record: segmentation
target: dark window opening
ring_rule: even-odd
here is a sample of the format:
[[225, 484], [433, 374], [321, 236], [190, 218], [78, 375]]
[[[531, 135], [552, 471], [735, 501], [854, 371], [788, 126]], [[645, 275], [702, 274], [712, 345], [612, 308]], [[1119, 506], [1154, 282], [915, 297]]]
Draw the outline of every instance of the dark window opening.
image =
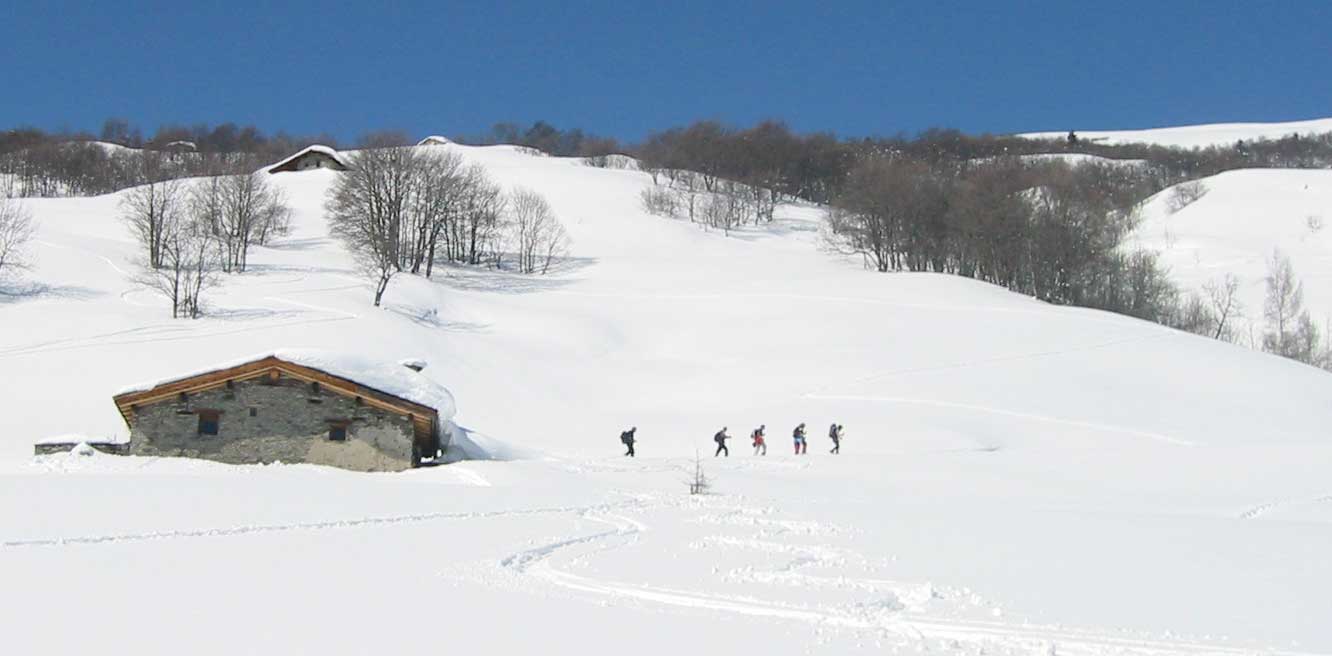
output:
[[347, 440], [347, 423], [336, 423], [330, 425], [328, 436], [329, 441], [333, 441], [342, 442]]
[[216, 436], [219, 432], [220, 420], [220, 412], [209, 410], [201, 410], [197, 412], [198, 418], [198, 435]]
[[249, 416], [252, 417], [256, 417], [257, 415], [257, 408], [255, 407], [250, 407], [249, 410]]
[[317, 394], [321, 391], [320, 383], [316, 382], [311, 382], [311, 389], [312, 393]]

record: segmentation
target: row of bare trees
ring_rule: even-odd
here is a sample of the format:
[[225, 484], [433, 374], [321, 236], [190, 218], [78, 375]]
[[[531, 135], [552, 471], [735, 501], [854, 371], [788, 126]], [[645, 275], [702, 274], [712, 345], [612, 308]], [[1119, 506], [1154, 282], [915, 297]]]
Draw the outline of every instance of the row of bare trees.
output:
[[1152, 254], [1127, 252], [1121, 246], [1136, 221], [1135, 209], [1147, 187], [1135, 168], [1098, 164], [1033, 163], [1017, 158], [999, 158], [963, 163], [933, 162], [896, 156], [867, 157], [852, 170], [842, 190], [833, 198], [827, 221], [828, 243], [844, 252], [862, 256], [868, 266], [880, 271], [932, 271], [976, 278], [1054, 303], [1094, 307], [1164, 322], [1176, 308], [1176, 293]]
[[135, 187], [124, 194], [120, 201], [120, 214], [142, 249], [138, 281], [164, 295], [171, 301], [173, 317], [198, 318], [201, 314], [203, 293], [219, 282], [221, 273], [242, 273], [247, 269], [250, 247], [287, 233], [290, 223], [290, 211], [282, 192], [268, 182], [264, 173], [218, 176], [190, 181], [168, 179]]
[[760, 224], [772, 221], [779, 194], [771, 189], [724, 179], [714, 180], [710, 185], [705, 183], [705, 177], [694, 172], [671, 170], [658, 177], [659, 182], [643, 190], [640, 196], [641, 206], [649, 213], [670, 218], [685, 219], [709, 228], [721, 229], [727, 233], [744, 224]]
[[255, 153], [220, 153], [170, 152], [108, 148], [101, 144], [81, 142], [43, 143], [22, 150], [0, 154], [0, 195], [19, 197], [61, 197], [99, 195], [151, 182], [188, 177], [239, 174], [253, 171], [270, 161]]
[[511, 248], [519, 270], [524, 273], [546, 272], [554, 260], [566, 251], [568, 238], [544, 197], [526, 189], [506, 194], [479, 165], [465, 166], [460, 156], [450, 151], [404, 147], [367, 148], [352, 156], [349, 170], [341, 174], [329, 193], [325, 206], [332, 233], [344, 243], [364, 272], [374, 281], [374, 305], [379, 306], [391, 280], [397, 273], [432, 275], [436, 261], [503, 266], [506, 249]]

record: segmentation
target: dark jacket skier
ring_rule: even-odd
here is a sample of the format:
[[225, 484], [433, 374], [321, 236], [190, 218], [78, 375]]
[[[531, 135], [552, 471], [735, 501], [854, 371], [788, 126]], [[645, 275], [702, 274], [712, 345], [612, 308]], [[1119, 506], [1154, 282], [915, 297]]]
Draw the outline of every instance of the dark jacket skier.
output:
[[793, 432], [793, 436], [795, 452], [796, 455], [806, 453], [807, 449], [805, 423], [802, 422], [797, 426]]
[[622, 443], [627, 446], [627, 452], [623, 455], [631, 457], [635, 457], [635, 452], [634, 445], [636, 440], [635, 435], [636, 431], [636, 427], [632, 427], [628, 430], [621, 433], [621, 439]]
[[730, 436], [726, 434], [727, 427], [724, 427], [714, 435], [714, 440], [718, 445], [714, 457], [724, 454], [729, 458], [729, 450], [726, 444], [726, 440], [730, 439]]
[[843, 426], [834, 423], [830, 428], [829, 433], [829, 437], [833, 443], [833, 447], [830, 452], [833, 454], [840, 454], [840, 443], [843, 433]]

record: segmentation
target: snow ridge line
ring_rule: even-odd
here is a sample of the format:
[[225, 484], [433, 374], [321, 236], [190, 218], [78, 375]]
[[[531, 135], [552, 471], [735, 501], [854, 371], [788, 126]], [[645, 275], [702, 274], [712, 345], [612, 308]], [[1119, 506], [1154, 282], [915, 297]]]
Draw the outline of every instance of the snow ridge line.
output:
[[480, 519], [580, 512], [588, 512], [595, 509], [607, 509], [619, 507], [626, 504], [603, 504], [589, 507], [574, 506], [458, 513], [442, 512], [283, 524], [242, 526], [90, 536], [9, 540], [0, 542], [0, 549], [113, 543], [171, 539], [217, 537], [305, 530], [327, 530], [368, 526], [402, 524], [454, 519]]

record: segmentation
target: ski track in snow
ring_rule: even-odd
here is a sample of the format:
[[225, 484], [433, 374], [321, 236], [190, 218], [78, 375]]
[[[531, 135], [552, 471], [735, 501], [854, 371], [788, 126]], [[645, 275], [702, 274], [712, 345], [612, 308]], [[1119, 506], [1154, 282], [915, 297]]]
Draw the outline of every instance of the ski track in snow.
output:
[[1305, 497], [1282, 499], [1260, 504], [1249, 508], [1239, 514], [1237, 518], [1246, 520], [1258, 518], [1272, 511], [1282, 507], [1293, 505], [1315, 505], [1325, 503], [1332, 503], [1332, 494], [1310, 498]]
[[165, 531], [51, 538], [21, 539], [0, 541], [0, 549], [47, 547], [197, 538], [204, 538], [293, 531], [312, 531], [382, 525], [408, 524], [442, 520], [529, 516], [580, 512], [617, 507], [614, 503], [595, 506], [566, 506], [528, 509], [469, 512], [458, 513], [442, 512], [359, 518], [285, 524], [249, 525], [215, 528], [188, 529]]
[[1015, 354], [974, 360], [879, 372], [848, 381], [838, 381], [820, 388], [811, 394], [823, 393], [834, 387], [844, 387], [894, 377], [925, 373], [931, 373], [973, 368], [1059, 356], [1114, 347], [1126, 344], [1174, 336], [1167, 334], [1123, 338], [1068, 348]]
[[35, 243], [62, 250], [76, 250], [84, 252], [103, 261], [107, 264], [115, 271], [128, 279], [133, 275], [120, 267], [109, 258], [104, 256], [89, 249], [61, 244], [44, 240], [35, 240]]
[[257, 325], [252, 327], [213, 331], [191, 331], [187, 334], [173, 337], [157, 337], [145, 339], [130, 339], [115, 341], [104, 340], [108, 337], [144, 330], [140, 328], [104, 335], [81, 338], [73, 338], [59, 342], [77, 342], [66, 346], [25, 345], [0, 352], [0, 360], [39, 354], [111, 346], [120, 346], [133, 344], [184, 341], [206, 339], [220, 336], [258, 332], [286, 327], [353, 320], [355, 316], [337, 316]]
[[[740, 595], [728, 595], [598, 579], [558, 569], [551, 561], [570, 550], [596, 546], [597, 552], [630, 546], [650, 528], [642, 522], [605, 510], [587, 509], [582, 517], [611, 527], [607, 530], [556, 540], [505, 556], [499, 562], [500, 568], [558, 587], [596, 597], [624, 599], [692, 610], [715, 611], [776, 620], [793, 620], [821, 626], [872, 632], [878, 637], [897, 636], [905, 645], [928, 650], [933, 642], [958, 652], [963, 642], [983, 652], [994, 648], [1003, 653], [1121, 654], [1151, 656], [1170, 654], [1270, 654], [1276, 656], [1313, 656], [1307, 652], [1234, 646], [1178, 640], [1117, 636], [1102, 631], [988, 621], [908, 616], [900, 606], [871, 603], [847, 607], [805, 607]], [[934, 595], [929, 584], [905, 584], [877, 579], [810, 577], [806, 583], [875, 589], [905, 587], [906, 596]], [[786, 544], [736, 540], [736, 546], [770, 547], [787, 553]], [[569, 555], [571, 561], [582, 557], [576, 553]], [[814, 558], [826, 556], [815, 549]]]
[[936, 400], [864, 395], [843, 395], [808, 393], [804, 398], [822, 400], [838, 400], [905, 404], [931, 406], [972, 411], [1057, 424], [1081, 428], [1138, 436], [1179, 446], [1190, 447], [1199, 446], [1195, 442], [1159, 433], [1099, 423], [1053, 417], [1039, 414], [1020, 412], [985, 406]]

